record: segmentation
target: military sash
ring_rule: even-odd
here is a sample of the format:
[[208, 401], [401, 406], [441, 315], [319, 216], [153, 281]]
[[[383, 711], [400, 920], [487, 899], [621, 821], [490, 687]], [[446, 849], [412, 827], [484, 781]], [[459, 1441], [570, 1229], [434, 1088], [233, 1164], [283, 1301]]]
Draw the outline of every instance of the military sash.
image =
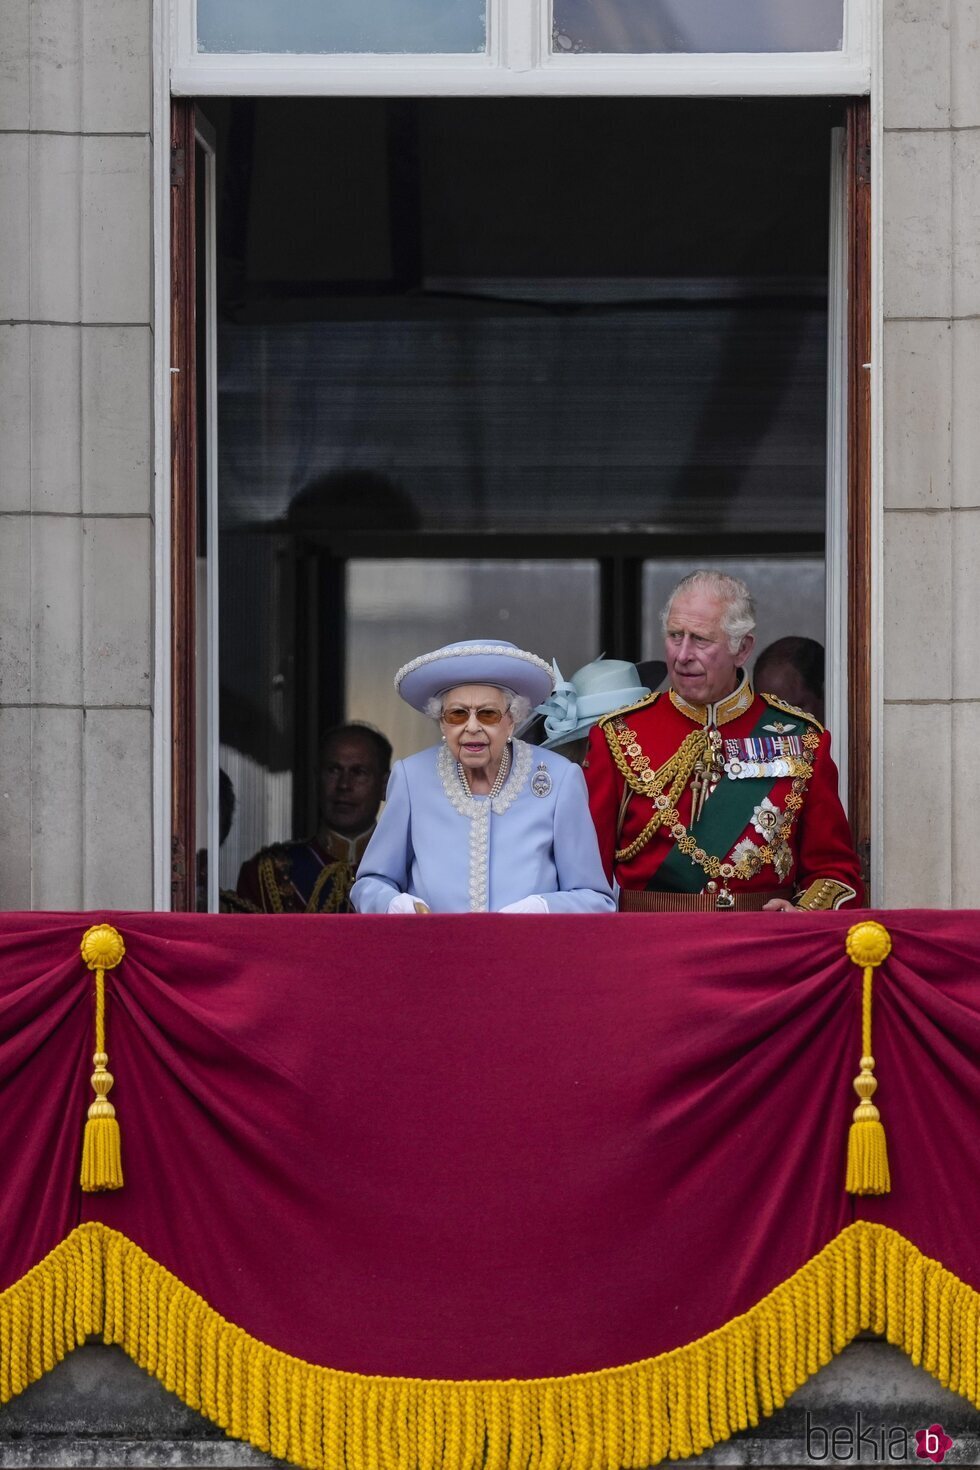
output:
[[[625, 710], [600, 722], [613, 760], [625, 780], [618, 828], [620, 832], [631, 793], [645, 796], [654, 809], [638, 835], [614, 852], [616, 864], [629, 862], [660, 835], [674, 844], [649, 883], [649, 888], [684, 893], [700, 893], [705, 879], [717, 884], [720, 897], [731, 879], [748, 882], [770, 864], [780, 883], [786, 881], [794, 863], [790, 836], [813, 771], [812, 759], [821, 742], [810, 716], [763, 695], [766, 705], [775, 705], [805, 722], [806, 732], [786, 740], [795, 727], [774, 720], [764, 707], [750, 736], [724, 741], [716, 729], [696, 725], [665, 762], [655, 769], [626, 720], [631, 711]], [[775, 782], [792, 777], [781, 811], [768, 797]], [[677, 806], [687, 789], [692, 791], [691, 831], [681, 817]], [[726, 780], [719, 781], [719, 749], [727, 747]], [[692, 799], [710, 781], [711, 798]], [[747, 830], [750, 825], [762, 836], [762, 844], [755, 842]], [[769, 741], [764, 731], [779, 735], [779, 741]]]
[[[784, 778], [781, 774], [737, 779], [727, 776], [719, 782], [706, 804], [699, 821], [688, 828], [699, 847], [724, 859], [750, 824], [753, 814], [769, 795], [777, 781]], [[678, 849], [675, 844], [647, 885], [648, 888], [688, 893], [700, 892], [704, 888], [705, 874], [700, 865]], [[749, 739], [765, 741], [764, 727], [772, 718], [771, 710], [767, 708], [762, 713]]]

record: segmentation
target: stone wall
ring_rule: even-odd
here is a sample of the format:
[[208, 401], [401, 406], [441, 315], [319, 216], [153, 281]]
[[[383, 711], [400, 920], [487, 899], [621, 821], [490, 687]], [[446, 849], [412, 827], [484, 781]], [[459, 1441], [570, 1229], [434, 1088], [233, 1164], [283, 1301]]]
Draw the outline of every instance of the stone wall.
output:
[[[151, 0], [0, 0], [0, 908], [151, 907], [152, 900], [153, 405]], [[884, 526], [883, 559], [884, 903], [980, 905], [980, 866], [970, 860], [975, 811], [980, 807], [980, 578], [980, 0], [883, 0]], [[0, 1464], [262, 1464], [264, 1457], [224, 1439], [112, 1350], [90, 1347], [81, 1351], [0, 1415]], [[863, 1406], [869, 1418], [915, 1426], [946, 1416], [968, 1436], [976, 1417], [884, 1345], [861, 1342], [820, 1375], [760, 1434], [741, 1436], [704, 1458], [714, 1463], [802, 1464], [801, 1413], [833, 1423]], [[967, 1439], [956, 1463], [977, 1463], [978, 1445]]]
[[153, 561], [151, 0], [2, 0], [0, 10], [0, 733], [0, 908], [151, 907]]
[[980, 867], [972, 856], [980, 794], [980, 637], [980, 238], [980, 3], [976, 0], [884, 0], [883, 137], [884, 430], [883, 663], [884, 727], [883, 901], [890, 906], [980, 906]]
[[[153, 575], [151, 0], [4, 0], [0, 7], [0, 702], [0, 907], [147, 907], [151, 904]], [[980, 547], [980, 0], [883, 0], [883, 232], [884, 536], [882, 549], [884, 810], [882, 903], [980, 905], [980, 866], [969, 860], [980, 775], [974, 752], [980, 740], [980, 602], [976, 573]]]

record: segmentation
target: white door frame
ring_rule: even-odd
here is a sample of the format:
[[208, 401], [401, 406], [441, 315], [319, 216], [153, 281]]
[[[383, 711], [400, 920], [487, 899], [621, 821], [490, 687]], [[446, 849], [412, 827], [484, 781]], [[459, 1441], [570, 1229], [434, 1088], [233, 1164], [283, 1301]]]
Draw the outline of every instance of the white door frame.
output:
[[828, 289], [827, 461], [825, 572], [826, 628], [825, 637], [826, 663], [829, 674], [825, 684], [826, 723], [835, 738], [835, 757], [839, 772], [841, 796], [846, 808], [848, 791], [848, 692], [847, 395], [847, 201], [846, 131], [843, 127], [832, 130], [831, 146]]
[[205, 617], [197, 622], [198, 657], [202, 662], [198, 710], [204, 712], [203, 728], [196, 730], [198, 790], [205, 803], [206, 822], [202, 824], [198, 815], [198, 829], [208, 853], [207, 911], [217, 913], [219, 905], [218, 853], [220, 844], [219, 759], [219, 672], [218, 601], [219, 577], [218, 500], [216, 252], [216, 139], [213, 131], [198, 111], [195, 120], [195, 141], [201, 151], [204, 170], [205, 217], [203, 259], [197, 260], [196, 271], [203, 272], [206, 319], [204, 325], [204, 362], [197, 365], [205, 380], [205, 424], [198, 428], [205, 436], [205, 457], [207, 481], [205, 489], [207, 547]]

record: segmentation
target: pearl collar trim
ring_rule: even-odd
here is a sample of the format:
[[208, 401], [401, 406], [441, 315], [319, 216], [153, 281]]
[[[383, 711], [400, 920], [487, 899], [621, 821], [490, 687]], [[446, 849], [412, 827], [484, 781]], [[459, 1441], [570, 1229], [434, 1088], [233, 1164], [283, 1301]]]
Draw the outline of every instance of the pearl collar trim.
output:
[[452, 645], [420, 656], [401, 667], [394, 676], [394, 685], [397, 690], [406, 676], [420, 668], [445, 659], [473, 656], [502, 656], [540, 669], [552, 676], [553, 672], [550, 664], [534, 654], [505, 645], [488, 643], [482, 644]]
[[531, 746], [515, 738], [511, 743], [512, 751], [511, 770], [498, 796], [478, 798], [464, 793], [457, 765], [447, 745], [440, 747], [437, 763], [445, 794], [457, 812], [470, 820], [469, 849], [469, 907], [471, 912], [489, 912], [489, 869], [490, 815], [502, 816], [525, 787], [530, 773], [533, 760]]

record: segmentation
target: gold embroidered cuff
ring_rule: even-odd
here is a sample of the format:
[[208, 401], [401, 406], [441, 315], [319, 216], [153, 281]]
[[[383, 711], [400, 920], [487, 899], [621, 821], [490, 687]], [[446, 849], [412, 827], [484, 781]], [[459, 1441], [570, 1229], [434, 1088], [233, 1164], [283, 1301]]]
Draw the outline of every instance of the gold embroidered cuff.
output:
[[828, 878], [816, 880], [794, 900], [796, 907], [809, 911], [818, 911], [835, 910], [856, 897], [856, 890], [847, 884]]

